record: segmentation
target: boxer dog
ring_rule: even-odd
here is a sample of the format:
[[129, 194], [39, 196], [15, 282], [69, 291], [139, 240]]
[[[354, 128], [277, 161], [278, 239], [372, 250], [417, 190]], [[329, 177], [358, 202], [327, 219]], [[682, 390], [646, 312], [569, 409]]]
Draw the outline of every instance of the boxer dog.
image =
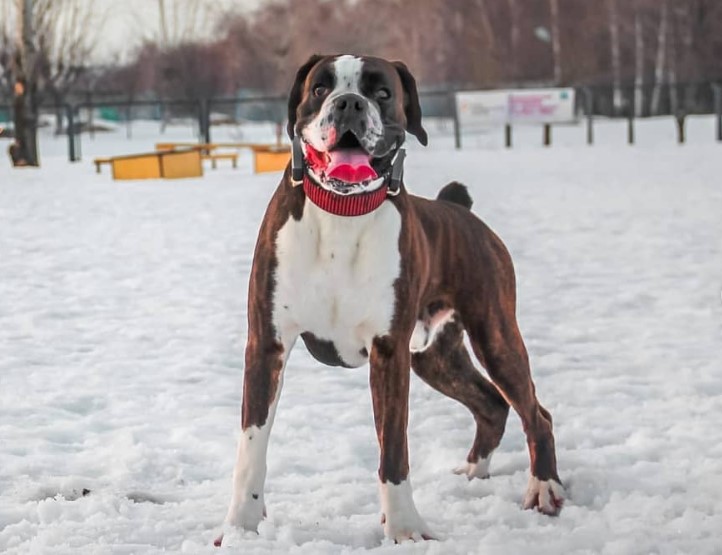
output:
[[[500, 239], [470, 211], [471, 201], [465, 187], [457, 183], [448, 184], [434, 201], [409, 194], [402, 181], [403, 145], [407, 132], [427, 145], [415, 80], [404, 64], [371, 57], [314, 55], [299, 69], [289, 97], [287, 130], [294, 143], [294, 156], [270, 202], [261, 225], [250, 277], [241, 432], [233, 478], [233, 493], [225, 525], [255, 530], [265, 515], [264, 490], [267, 448], [288, 356], [299, 335], [314, 358], [329, 366], [358, 367], [370, 362], [370, 382], [376, 431], [380, 448], [379, 482], [384, 534], [395, 541], [434, 538], [415, 507], [409, 477], [407, 433], [410, 368], [428, 385], [465, 405], [474, 416], [477, 431], [465, 463], [456, 472], [471, 479], [488, 477], [489, 460], [502, 437], [510, 406], [519, 414], [526, 434], [532, 472], [522, 505], [555, 516], [561, 508], [565, 494], [557, 472], [551, 416], [536, 399], [527, 353], [515, 317], [515, 278], [511, 258]], [[462, 339], [466, 331], [474, 354], [491, 378], [490, 382], [475, 367]]]

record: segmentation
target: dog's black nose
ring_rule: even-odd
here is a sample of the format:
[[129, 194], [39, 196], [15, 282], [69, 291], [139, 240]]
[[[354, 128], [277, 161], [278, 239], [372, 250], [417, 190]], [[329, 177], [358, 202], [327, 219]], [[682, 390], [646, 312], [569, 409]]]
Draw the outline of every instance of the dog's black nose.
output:
[[342, 116], [360, 115], [365, 113], [367, 104], [365, 100], [361, 96], [354, 94], [344, 94], [334, 100], [334, 110], [338, 116]]

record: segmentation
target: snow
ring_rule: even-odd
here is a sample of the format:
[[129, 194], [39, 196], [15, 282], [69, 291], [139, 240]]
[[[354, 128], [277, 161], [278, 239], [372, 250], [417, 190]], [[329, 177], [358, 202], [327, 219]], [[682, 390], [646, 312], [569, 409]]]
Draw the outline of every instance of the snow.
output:
[[[554, 416], [560, 475], [570, 496], [560, 517], [552, 518], [519, 509], [528, 479], [528, 458], [519, 421], [513, 414], [490, 468], [492, 479], [470, 481], [451, 472], [464, 458], [473, 437], [473, 421], [465, 409], [412, 378], [409, 436], [412, 480], [418, 511], [441, 541], [394, 545], [382, 538], [376, 469], [378, 452], [373, 425], [367, 371], [322, 367], [298, 345], [291, 357], [270, 446], [266, 499], [269, 512], [257, 535], [236, 533], [227, 538], [228, 551], [250, 553], [596, 553], [719, 553], [722, 545], [722, 198], [720, 154], [711, 117], [691, 120], [688, 146], [677, 146], [671, 119], [640, 123], [637, 147], [627, 147], [625, 123], [601, 122], [596, 126], [598, 146], [586, 147], [584, 125], [555, 130], [555, 147], [543, 150], [539, 128], [518, 131], [513, 151], [500, 148], [502, 133], [464, 137], [466, 149], [456, 152], [446, 122], [430, 122], [431, 148], [410, 147], [406, 176], [413, 191], [430, 197], [451, 178], [470, 185], [475, 211], [502, 236], [514, 258], [518, 276], [520, 324], [528, 346], [539, 398]], [[236, 171], [225, 166], [194, 181], [121, 183], [94, 172], [91, 156], [146, 149], [162, 139], [155, 127], [138, 125], [129, 141], [123, 129], [83, 142], [84, 162], [66, 163], [64, 142], [44, 135], [42, 170], [13, 170], [0, 158], [0, 553], [218, 553], [211, 545], [227, 509], [238, 429], [246, 326], [245, 295], [256, 231], [279, 174], [252, 175], [247, 156]], [[178, 128], [172, 138], [193, 139], [189, 129]]]

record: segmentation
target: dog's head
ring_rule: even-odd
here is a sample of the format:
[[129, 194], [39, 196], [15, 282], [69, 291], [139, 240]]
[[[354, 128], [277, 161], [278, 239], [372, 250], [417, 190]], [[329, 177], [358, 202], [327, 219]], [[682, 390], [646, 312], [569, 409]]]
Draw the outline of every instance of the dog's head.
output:
[[288, 133], [291, 138], [297, 135], [301, 138], [308, 171], [319, 185], [338, 194], [346, 195], [370, 191], [382, 185], [390, 170], [395, 156], [405, 139], [405, 132], [413, 133], [422, 145], [427, 145], [427, 135], [421, 124], [421, 112], [415, 80], [404, 64], [371, 57], [313, 55], [298, 71], [290, 94], [288, 110]]

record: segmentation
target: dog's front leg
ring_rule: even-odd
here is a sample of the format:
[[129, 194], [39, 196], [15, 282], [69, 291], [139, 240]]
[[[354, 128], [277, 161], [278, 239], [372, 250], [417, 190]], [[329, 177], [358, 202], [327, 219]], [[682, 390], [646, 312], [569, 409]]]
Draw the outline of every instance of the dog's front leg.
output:
[[[233, 487], [232, 498], [225, 522], [226, 526], [255, 531], [265, 515], [264, 488], [266, 473], [266, 459], [268, 443], [282, 384], [284, 366], [293, 341], [281, 341], [270, 334], [258, 333], [254, 330], [249, 330], [249, 337], [246, 349], [246, 367], [244, 375], [241, 433], [238, 444], [237, 457], [233, 473]], [[219, 546], [222, 537], [215, 542]], [[271, 326], [263, 326], [270, 331]]]
[[432, 533], [418, 513], [414, 503], [408, 475], [409, 469], [407, 439], [408, 403], [410, 372], [410, 355], [407, 341], [402, 343], [386, 336], [374, 340], [370, 363], [370, 381], [376, 430], [380, 447], [380, 461], [379, 472], [381, 504], [383, 513], [382, 519], [385, 536], [397, 542], [410, 539], [432, 539]]

